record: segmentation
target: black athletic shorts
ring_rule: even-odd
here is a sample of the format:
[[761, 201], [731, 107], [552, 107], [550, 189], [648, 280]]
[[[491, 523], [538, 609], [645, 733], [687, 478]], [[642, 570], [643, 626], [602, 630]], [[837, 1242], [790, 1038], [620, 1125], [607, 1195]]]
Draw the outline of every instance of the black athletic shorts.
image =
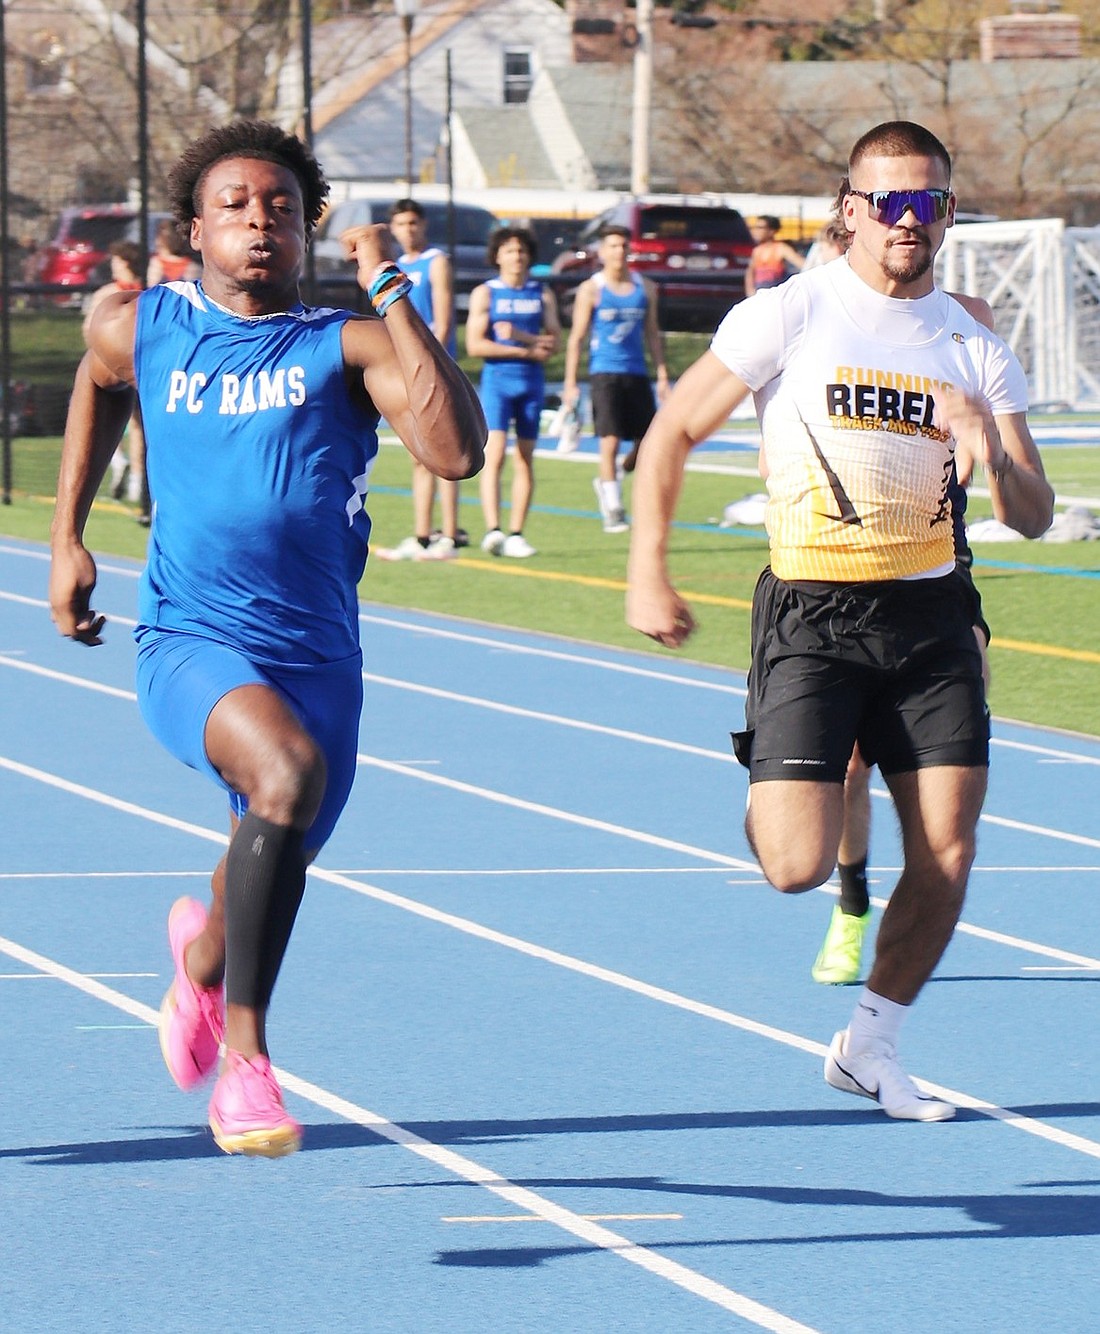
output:
[[734, 754], [750, 771], [750, 781], [798, 779], [842, 784], [855, 742], [865, 761], [887, 775], [935, 766], [987, 767], [989, 750], [989, 721], [981, 675], [981, 659], [973, 631], [975, 589], [958, 570], [939, 578], [846, 585], [784, 582], [767, 569], [761, 575], [754, 594], [752, 618], [752, 661], [749, 673], [745, 731], [734, 734]]
[[655, 414], [656, 406], [652, 386], [647, 376], [618, 373], [597, 373], [590, 376], [590, 389], [595, 433], [597, 437], [613, 436], [621, 440], [637, 442], [644, 436]]
[[980, 594], [974, 582], [971, 571], [972, 555], [968, 549], [966, 558], [957, 558], [956, 570], [966, 586], [971, 603], [971, 624], [982, 632], [987, 648], [991, 641], [991, 630], [983, 615]]

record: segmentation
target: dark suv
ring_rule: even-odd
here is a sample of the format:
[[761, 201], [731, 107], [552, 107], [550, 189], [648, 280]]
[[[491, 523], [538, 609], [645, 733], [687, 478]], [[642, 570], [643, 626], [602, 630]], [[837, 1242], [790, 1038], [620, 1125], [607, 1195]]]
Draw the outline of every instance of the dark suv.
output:
[[[315, 288], [312, 299], [319, 302], [348, 302], [348, 288], [354, 284], [354, 270], [344, 255], [338, 237], [350, 226], [388, 222], [396, 196], [392, 199], [362, 198], [346, 200], [331, 207], [319, 225], [311, 244]], [[456, 309], [462, 313], [468, 309], [469, 295], [473, 288], [497, 275], [497, 270], [488, 265], [486, 257], [487, 243], [492, 232], [499, 224], [495, 216], [484, 208], [457, 202], [454, 206], [455, 240], [453, 258]], [[447, 249], [448, 204], [434, 201], [419, 201], [424, 211], [428, 229], [428, 244]]]
[[[108, 258], [108, 246], [126, 236], [128, 227], [138, 215], [135, 209], [125, 204], [90, 204], [64, 208], [58, 216], [51, 239], [36, 253], [32, 282], [84, 289], [96, 283], [96, 271]], [[80, 305], [84, 290], [70, 294], [62, 293], [46, 294], [48, 300], [59, 300], [62, 304]]]
[[662, 329], [713, 329], [729, 308], [744, 296], [744, 279], [754, 242], [739, 211], [714, 203], [681, 203], [666, 199], [643, 198], [621, 202], [591, 221], [579, 239], [576, 249], [558, 257], [553, 266], [553, 278], [564, 318], [570, 317], [574, 287], [599, 268], [596, 256], [600, 229], [606, 225], [623, 226], [630, 231], [629, 267], [654, 281], [659, 289], [659, 319]]

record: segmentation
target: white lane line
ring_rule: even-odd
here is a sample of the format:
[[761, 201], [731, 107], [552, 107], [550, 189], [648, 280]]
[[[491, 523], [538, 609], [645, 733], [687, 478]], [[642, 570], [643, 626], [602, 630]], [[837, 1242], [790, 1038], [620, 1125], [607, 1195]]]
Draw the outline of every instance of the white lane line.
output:
[[[458, 1224], [506, 1223], [515, 1222], [545, 1222], [546, 1220], [532, 1214], [442, 1216], [440, 1222]], [[580, 1216], [589, 1221], [682, 1221], [685, 1216], [681, 1213], [614, 1213], [612, 1214], [585, 1214]]]
[[[737, 870], [760, 874], [757, 864], [693, 845], [666, 839], [640, 831], [518, 798], [493, 790], [366, 755], [360, 753], [357, 757], [358, 764], [377, 768], [538, 815], [573, 823], [638, 842], [679, 852]], [[1076, 965], [1093, 968], [1096, 961], [1052, 947], [960, 922], [956, 931]], [[888, 900], [874, 897], [873, 903], [884, 910]], [[822, 886], [823, 892], [835, 892]]]
[[[407, 631], [520, 654], [567, 662], [689, 687], [715, 691], [743, 698], [747, 693], [744, 688], [690, 678], [680, 675], [533, 646], [507, 643], [503, 641], [467, 632], [422, 625], [360, 612], [359, 620], [364, 623], [373, 623]], [[991, 740], [992, 746], [1017, 750], [1060, 761], [1100, 766], [1100, 756], [1091, 756], [1047, 746], [1008, 740], [994, 736]], [[432, 688], [414, 686], [407, 682], [364, 673], [365, 679], [399, 688], [419, 689], [431, 694]], [[48, 610], [48, 602], [10, 593], [0, 590], [0, 598]], [[454, 694], [453, 698], [507, 711], [508, 706]], [[111, 612], [107, 622], [133, 628], [137, 621]], [[94, 688], [96, 683], [56, 672], [56, 679]], [[728, 762], [731, 757], [726, 752], [699, 750], [699, 754]], [[2, 665], [26, 666], [10, 658], [5, 658]], [[532, 712], [529, 716], [557, 719], [555, 715], [542, 715]], [[879, 789], [874, 795], [888, 799], [889, 794]], [[133, 571], [115, 569], [117, 573], [132, 575]], [[111, 570], [115, 567], [99, 565], [100, 569]], [[39, 669], [42, 675], [52, 675], [45, 669]], [[1093, 740], [1082, 734], [1082, 741]], [[662, 744], [650, 737], [651, 744]], [[625, 737], [638, 734], [622, 733]]]
[[709, 690], [744, 698], [747, 693], [745, 688], [683, 676], [679, 674], [586, 656], [582, 653], [548, 649], [540, 646], [511, 643], [487, 636], [433, 626], [427, 626], [381, 615], [359, 612], [360, 623], [375, 624], [432, 637], [455, 640], [465, 644], [489, 648], [507, 653], [532, 656], [676, 684], [698, 689]]
[[728, 755], [710, 749], [570, 717], [508, 704], [486, 698], [363, 672], [364, 681], [468, 706], [536, 721], [671, 750], [699, 757], [737, 763], [731, 751]]
[[[460, 792], [530, 813], [571, 823], [648, 845], [682, 853], [721, 866], [748, 873], [755, 878], [760, 873], [756, 863], [570, 812], [413, 768], [359, 753], [358, 763]], [[0, 770], [4, 769], [127, 814], [133, 814], [224, 846], [229, 842], [227, 836], [126, 801], [0, 755]], [[1076, 954], [960, 921], [955, 931], [1077, 966], [1092, 968], [1097, 961]], [[883, 909], [887, 900], [875, 897], [873, 903]], [[818, 892], [835, 893], [826, 886]]]
[[579, 814], [446, 777], [442, 775], [426, 773], [420, 769], [360, 753], [356, 756], [359, 766], [371, 767], [413, 778], [529, 813], [547, 817], [665, 849], [680, 852], [738, 870], [753, 872], [759, 869], [755, 862], [705, 850], [695, 846]]
[[130, 701], [136, 702], [136, 692], [103, 684], [87, 678], [80, 677], [13, 658], [8, 655], [0, 654], [0, 665], [49, 679], [56, 682], [77, 686], [95, 692]]
[[[998, 738], [992, 738], [992, 743], [1008, 749], [1012, 749], [1027, 753], [1035, 754], [1064, 762], [1079, 763], [1089, 765], [1100, 765], [1100, 756], [1090, 755], [1085, 755], [1075, 752], [1054, 749], [1050, 747]], [[1087, 736], [1082, 736], [1082, 740], [1090, 740]]]
[[[276, 1077], [286, 1090], [409, 1151], [453, 1175], [485, 1189], [525, 1213], [552, 1224], [597, 1249], [606, 1251], [774, 1334], [818, 1334], [813, 1329], [634, 1242], [525, 1188], [517, 1185], [470, 1158], [436, 1144], [377, 1114], [276, 1066]], [[18, 961], [47, 973], [90, 996], [139, 1020], [149, 1027], [157, 1026], [157, 1011], [4, 937], [0, 937], [0, 950]]]
[[[84, 974], [84, 976], [100, 979], [114, 979], [155, 978], [159, 975], [154, 972], [121, 972], [119, 973], [98, 973]], [[0, 974], [0, 980], [54, 979], [54, 975], [49, 973], [36, 972], [34, 973], [20, 973]]]
[[[821, 1058], [827, 1053], [823, 1044], [645, 982], [564, 953], [547, 948], [316, 865], [309, 870], [311, 876], [471, 936], [619, 988]], [[1033, 1135], [1100, 1159], [1100, 1144], [990, 1103], [918, 1078], [918, 1087]], [[114, 808], [189, 832], [210, 842], [225, 845], [226, 835], [186, 823], [68, 782], [0, 757], [0, 765]], [[1076, 956], [1026, 945], [1035, 952], [1075, 960]], [[99, 985], [87, 980], [75, 984], [86, 990]], [[143, 1009], [142, 1017], [153, 1012]]]

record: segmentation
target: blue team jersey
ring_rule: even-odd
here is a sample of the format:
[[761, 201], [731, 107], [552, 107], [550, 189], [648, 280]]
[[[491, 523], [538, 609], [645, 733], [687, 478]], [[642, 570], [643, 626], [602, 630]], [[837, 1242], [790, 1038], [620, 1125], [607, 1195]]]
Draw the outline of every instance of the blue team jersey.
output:
[[238, 317], [214, 304], [196, 282], [175, 282], [145, 290], [137, 300], [135, 371], [146, 439], [148, 476], [154, 504], [148, 559], [139, 590], [139, 618], [145, 625], [194, 633], [236, 647], [257, 660], [284, 664], [334, 662], [358, 652], [357, 585], [364, 569], [370, 525], [364, 505], [370, 471], [377, 452], [377, 416], [354, 403], [346, 383], [341, 338], [348, 311], [304, 308], [261, 318]]
[[[430, 247], [412, 259], [406, 252], [396, 262], [414, 284], [408, 298], [417, 312], [429, 327], [433, 325], [434, 315], [430, 276], [431, 265], [436, 258], [444, 255], [443, 251], [437, 247]], [[452, 321], [451, 332], [445, 348], [452, 357], [457, 357], [457, 345], [455, 329]]]
[[647, 375], [644, 336], [648, 297], [641, 279], [632, 274], [633, 291], [629, 294], [619, 295], [610, 290], [601, 273], [594, 276], [600, 293], [592, 314], [589, 356], [589, 374], [604, 373]]
[[[502, 340], [495, 337], [494, 328], [498, 322], [509, 322], [521, 331], [533, 335], [543, 332], [543, 285], [535, 279], [528, 279], [521, 288], [512, 287], [498, 277], [487, 282], [490, 298], [488, 337], [509, 346], [519, 346], [519, 340]], [[502, 392], [513, 394], [528, 391], [541, 391], [544, 383], [543, 362], [485, 358], [480, 382]]]

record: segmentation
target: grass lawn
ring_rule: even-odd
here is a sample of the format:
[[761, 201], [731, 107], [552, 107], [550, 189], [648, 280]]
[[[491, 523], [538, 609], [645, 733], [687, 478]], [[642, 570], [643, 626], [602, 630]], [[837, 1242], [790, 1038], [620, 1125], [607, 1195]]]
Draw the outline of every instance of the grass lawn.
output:
[[[482, 528], [475, 481], [463, 486], [461, 514], [474, 545], [453, 562], [370, 563], [360, 592], [368, 601], [432, 611], [670, 656], [626, 626], [623, 619], [624, 574], [629, 535], [604, 535], [598, 521], [591, 484], [596, 463], [550, 456], [537, 459], [535, 507], [525, 531], [540, 553], [529, 561], [508, 561], [483, 555], [476, 547]], [[1100, 736], [1100, 541], [1059, 544], [1018, 542], [976, 546], [975, 574], [994, 635], [992, 708], [1001, 716]], [[683, 656], [740, 670], [748, 666], [749, 606], [757, 575], [766, 561], [766, 540], [759, 530], [720, 529], [715, 521], [728, 502], [761, 488], [757, 478], [688, 471], [671, 546], [670, 561], [677, 584], [692, 603], [701, 626]], [[373, 474], [369, 503], [376, 546], [393, 546], [411, 531], [410, 462], [400, 446], [384, 444]], [[12, 505], [0, 508], [0, 533], [46, 541], [59, 441], [18, 441], [18, 450], [33, 453], [35, 473], [49, 482], [35, 495], [16, 493]], [[87, 537], [95, 551], [142, 557], [147, 534], [134, 520], [134, 509], [102, 497], [94, 509]], [[1100, 497], [1100, 448], [1061, 448], [1049, 451], [1048, 470], [1060, 496]], [[989, 506], [973, 494], [970, 513], [980, 516]], [[737, 461], [751, 466], [751, 456], [742, 454]]]

